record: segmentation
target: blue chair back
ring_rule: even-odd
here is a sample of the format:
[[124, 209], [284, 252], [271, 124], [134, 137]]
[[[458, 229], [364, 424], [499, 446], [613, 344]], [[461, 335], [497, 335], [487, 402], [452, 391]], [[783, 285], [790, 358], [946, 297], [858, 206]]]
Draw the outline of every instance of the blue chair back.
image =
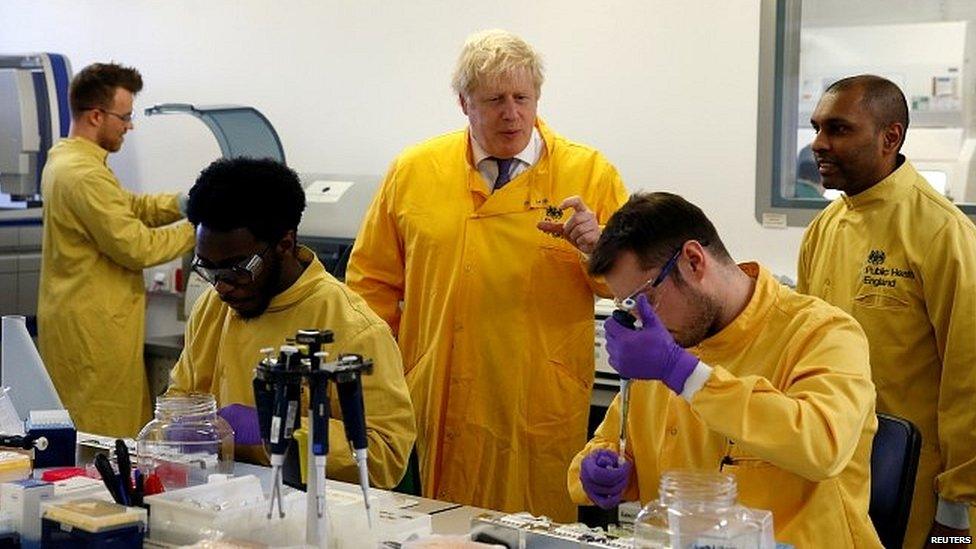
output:
[[916, 426], [909, 421], [895, 416], [878, 413], [878, 430], [874, 437], [871, 460], [871, 493], [869, 514], [882, 543], [887, 548], [901, 548], [902, 546], [912, 502], [921, 443], [921, 436]]

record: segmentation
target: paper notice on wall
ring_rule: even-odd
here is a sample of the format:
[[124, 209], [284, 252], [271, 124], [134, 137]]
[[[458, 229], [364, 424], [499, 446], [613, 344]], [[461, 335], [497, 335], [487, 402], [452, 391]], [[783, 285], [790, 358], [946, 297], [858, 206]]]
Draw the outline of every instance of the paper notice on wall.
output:
[[346, 191], [354, 185], [354, 182], [345, 181], [316, 180], [305, 187], [306, 202], [325, 203], [337, 203]]
[[781, 229], [787, 229], [787, 214], [767, 212], [762, 213], [762, 228]]

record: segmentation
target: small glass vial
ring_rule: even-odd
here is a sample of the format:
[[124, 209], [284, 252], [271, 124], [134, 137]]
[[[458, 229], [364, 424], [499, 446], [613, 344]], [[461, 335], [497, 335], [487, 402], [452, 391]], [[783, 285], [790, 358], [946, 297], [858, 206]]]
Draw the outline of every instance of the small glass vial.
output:
[[701, 548], [744, 549], [771, 549], [775, 547], [771, 515], [770, 511], [750, 509], [736, 504], [737, 487], [734, 476], [716, 472], [677, 470], [665, 472], [660, 480], [659, 499], [651, 502], [642, 509], [635, 521], [635, 547], [643, 549]]
[[210, 394], [198, 393], [180, 396], [161, 396], [156, 400], [155, 417], [140, 431], [136, 441], [140, 467], [144, 475], [156, 474], [167, 491], [206, 483], [209, 475], [216, 473], [233, 474], [234, 454], [233, 431], [229, 424], [218, 415], [215, 397]]

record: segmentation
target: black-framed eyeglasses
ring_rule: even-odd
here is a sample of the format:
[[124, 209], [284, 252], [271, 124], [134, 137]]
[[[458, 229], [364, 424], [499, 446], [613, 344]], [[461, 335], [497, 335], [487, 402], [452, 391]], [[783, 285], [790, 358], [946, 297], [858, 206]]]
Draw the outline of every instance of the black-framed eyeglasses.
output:
[[[675, 251], [662, 268], [661, 272], [654, 278], [647, 281], [627, 297], [622, 299], [618, 298], [614, 299], [615, 306], [626, 311], [632, 311], [636, 306], [636, 300], [639, 295], [650, 289], [656, 288], [662, 284], [674, 269], [684, 247], [684, 243], [675, 250]], [[698, 241], [702, 247], [708, 247], [708, 241]]]
[[121, 114], [99, 107], [89, 107], [82, 110], [97, 110], [117, 118], [121, 121], [126, 124], [131, 123], [133, 119], [134, 113]]
[[618, 308], [630, 311], [636, 307], [636, 298], [642, 293], [650, 289], [658, 287], [670, 274], [673, 270], [681, 253], [683, 247], [679, 247], [665, 264], [659, 274], [654, 278], [648, 280], [626, 298], [620, 299], [618, 298], [613, 301]]
[[269, 244], [262, 252], [255, 254], [231, 267], [208, 267], [201, 264], [202, 259], [195, 255], [191, 265], [192, 270], [211, 285], [215, 285], [219, 281], [235, 286], [242, 286], [253, 282], [260, 273], [264, 264], [263, 256], [274, 246]]

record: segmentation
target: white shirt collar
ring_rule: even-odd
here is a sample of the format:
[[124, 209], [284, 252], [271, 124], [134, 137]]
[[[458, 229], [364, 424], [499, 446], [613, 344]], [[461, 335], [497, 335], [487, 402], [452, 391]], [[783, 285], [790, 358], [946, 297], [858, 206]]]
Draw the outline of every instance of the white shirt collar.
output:
[[[533, 127], [530, 139], [525, 148], [513, 157], [530, 167], [532, 166], [540, 159], [544, 143], [537, 128]], [[469, 131], [470, 140], [474, 165], [478, 166], [490, 156], [481, 146], [474, 137], [473, 133]], [[494, 161], [490, 164], [495, 165]]]

